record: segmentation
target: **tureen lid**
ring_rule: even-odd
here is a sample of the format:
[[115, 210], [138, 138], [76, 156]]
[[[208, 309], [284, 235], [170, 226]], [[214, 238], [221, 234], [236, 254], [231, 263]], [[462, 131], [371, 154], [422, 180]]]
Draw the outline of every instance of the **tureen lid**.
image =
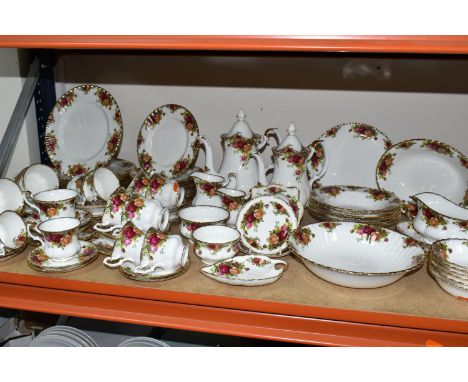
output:
[[296, 128], [294, 124], [295, 123], [290, 123], [290, 124], [287, 131], [288, 133], [287, 135], [279, 145], [278, 148], [279, 150], [288, 146], [292, 148], [292, 149], [296, 151], [300, 151], [304, 148], [301, 142], [296, 135]]
[[240, 109], [237, 115], [237, 120], [233, 125], [231, 129], [226, 135], [228, 137], [236, 135], [240, 135], [246, 138], [252, 138], [254, 134], [251, 128], [247, 122], [245, 121], [246, 115], [242, 108]]

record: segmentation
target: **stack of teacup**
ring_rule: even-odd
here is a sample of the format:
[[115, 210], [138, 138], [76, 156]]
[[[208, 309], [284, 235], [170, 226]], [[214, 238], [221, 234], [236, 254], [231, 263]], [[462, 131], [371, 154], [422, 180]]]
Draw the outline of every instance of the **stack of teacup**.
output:
[[468, 300], [468, 240], [464, 239], [445, 239], [433, 243], [430, 248], [429, 265], [429, 270], [436, 280], [440, 287], [448, 293], [458, 298]]

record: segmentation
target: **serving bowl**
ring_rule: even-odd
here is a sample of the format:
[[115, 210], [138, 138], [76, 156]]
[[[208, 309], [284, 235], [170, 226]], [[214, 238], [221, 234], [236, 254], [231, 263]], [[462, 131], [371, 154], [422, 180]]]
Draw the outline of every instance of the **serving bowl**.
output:
[[289, 247], [296, 256], [300, 258], [306, 267], [313, 273], [323, 279], [338, 285], [354, 288], [376, 288], [385, 286], [397, 281], [406, 274], [418, 268], [423, 264], [425, 257], [425, 250], [417, 241], [393, 231], [377, 226], [353, 222], [322, 222], [301, 227], [295, 230], [289, 238]]

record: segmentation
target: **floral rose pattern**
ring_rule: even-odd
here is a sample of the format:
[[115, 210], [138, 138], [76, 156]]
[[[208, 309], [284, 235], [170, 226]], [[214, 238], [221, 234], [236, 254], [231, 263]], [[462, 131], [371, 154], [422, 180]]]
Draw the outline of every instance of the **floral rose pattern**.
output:
[[240, 209], [242, 205], [243, 201], [243, 197], [232, 197], [227, 195], [223, 195], [221, 199], [224, 207], [226, 209], [229, 211], [235, 211]]
[[125, 216], [127, 220], [135, 218], [144, 207], [145, 206], [144, 199], [141, 197], [133, 197], [126, 202], [125, 209]]
[[386, 180], [386, 176], [390, 173], [390, 170], [393, 164], [395, 154], [393, 153], [388, 153], [379, 161], [378, 168], [378, 177], [381, 179]]
[[90, 169], [86, 166], [82, 164], [69, 165], [67, 173], [72, 176], [75, 176], [84, 174], [88, 172], [89, 170]]
[[158, 125], [164, 115], [165, 115], [161, 108], [159, 108], [154, 111], [146, 118], [145, 123], [146, 129], [152, 128], [157, 125]]
[[190, 232], [192, 232], [201, 227], [203, 225], [196, 223], [189, 223], [185, 225], [185, 228]]
[[441, 242], [437, 244], [436, 249], [437, 253], [441, 259], [448, 260], [448, 256], [452, 251], [453, 250], [449, 249], [446, 243]]
[[267, 239], [268, 244], [267, 249], [272, 250], [282, 246], [287, 240], [292, 229], [292, 224], [287, 220], [284, 224], [276, 226], [269, 234], [268, 241]]
[[118, 240], [117, 239], [115, 245], [120, 248], [127, 247], [134, 245], [135, 243], [144, 233], [140, 230], [131, 224], [123, 227], [123, 228]]
[[451, 147], [448, 145], [444, 143], [432, 140], [425, 140], [421, 143], [421, 147], [425, 147], [433, 151], [440, 153], [440, 154], [452, 156], [453, 152]]
[[376, 139], [377, 133], [374, 127], [364, 124], [360, 123], [356, 123], [350, 128], [349, 132], [354, 132], [355, 136], [360, 138], [364, 140], [367, 139]]
[[73, 235], [75, 234], [76, 230], [74, 229], [75, 230], [71, 230], [61, 233], [46, 233], [44, 236], [46, 241], [53, 247], [64, 248], [69, 244], [71, 243]]
[[263, 258], [257, 257], [251, 257], [246, 260], [257, 267], [262, 267], [271, 263], [272, 262], [268, 260]]
[[239, 153], [241, 161], [243, 166], [245, 166], [249, 163], [250, 157], [251, 159], [252, 150], [255, 146], [255, 138], [248, 139], [238, 134], [230, 137], [226, 137], [224, 140], [227, 146], [232, 148], [235, 152]]
[[403, 141], [403, 142], [398, 143], [396, 147], [400, 149], [407, 150], [417, 143], [413, 141]]
[[414, 239], [409, 237], [405, 237], [403, 241], [403, 248], [407, 248], [417, 246], [419, 245], [418, 241], [417, 241]]
[[263, 220], [263, 217], [265, 213], [263, 200], [250, 206], [249, 208], [244, 216], [243, 220], [241, 223], [241, 227], [245, 233], [252, 228], [257, 227], [259, 223]]
[[275, 215], [287, 215], [288, 213], [288, 212], [285, 207], [282, 204], [275, 202], [273, 204], [273, 211]]
[[26, 231], [22, 230], [21, 230], [19, 234], [13, 239], [13, 242], [16, 248], [18, 248], [22, 247], [25, 243], [27, 238]]
[[184, 125], [187, 130], [192, 134], [198, 130], [197, 122], [196, 121], [192, 114], [188, 111], [186, 111], [182, 113], [182, 114], [184, 121]]
[[442, 216], [426, 207], [422, 207], [422, 217], [426, 224], [431, 227], [436, 228], [440, 226], [442, 226], [442, 230], [447, 230], [447, 222]]
[[152, 177], [149, 182], [149, 191], [150, 191], [152, 195], [156, 195], [164, 185], [165, 185], [166, 181], [165, 179], [159, 176], [156, 175]]
[[211, 198], [217, 195], [217, 192], [221, 185], [220, 183], [212, 182], [208, 182], [198, 179], [195, 181], [202, 194], [203, 194], [208, 197]]
[[359, 236], [357, 241], [365, 240], [369, 242], [373, 241], [376, 242], [382, 242], [380, 241], [388, 242], [388, 232], [384, 229], [380, 227], [373, 226], [365, 224], [355, 224], [353, 228], [350, 232], [355, 233]]
[[327, 230], [329, 233], [333, 232], [336, 227], [340, 225], [340, 223], [330, 222], [322, 222], [324, 223], [320, 223], [319, 226]]
[[231, 278], [236, 276], [240, 274], [244, 269], [244, 264], [241, 263], [236, 261], [226, 261], [221, 263], [213, 265], [211, 269], [212, 273], [214, 273], [220, 276]]
[[387, 151], [392, 145], [392, 141], [391, 143], [390, 139], [386, 138], [384, 140], [384, 146]]
[[310, 243], [310, 242], [315, 236], [311, 231], [309, 228], [298, 228], [293, 231], [293, 236], [297, 244], [304, 246]]
[[327, 195], [332, 197], [336, 197], [337, 196], [343, 191], [341, 187], [337, 186], [326, 186], [321, 188], [321, 191]]
[[149, 154], [144, 150], [139, 154], [139, 160], [142, 167], [145, 171], [149, 171], [147, 170], [151, 169], [152, 165], [154, 162], [152, 156]]
[[325, 132], [325, 136], [328, 137], [332, 137], [332, 138], [336, 137], [336, 135], [340, 127], [333, 127], [331, 128]]
[[119, 193], [115, 195], [112, 196], [110, 200], [109, 207], [110, 211], [109, 212], [112, 218], [114, 217], [114, 214], [120, 211], [124, 208], [125, 204], [128, 199], [128, 194], [124, 192], [125, 193]]
[[458, 227], [463, 231], [466, 232], [468, 231], [468, 221], [459, 221], [461, 222], [457, 222]]
[[190, 165], [191, 161], [189, 157], [187, 157], [181, 159], [174, 164], [172, 171], [172, 176], [175, 177], [179, 176], [185, 173], [187, 169]]
[[468, 207], [468, 188], [465, 192], [464, 198], [462, 204], [464, 207]]
[[161, 245], [162, 245], [167, 241], [168, 235], [164, 233], [158, 232], [154, 232], [150, 234], [146, 237], [145, 255], [146, 253], [152, 261], [153, 259], [154, 252], [158, 251]]
[[55, 106], [59, 112], [68, 107], [72, 105], [76, 97], [76, 94], [74, 90], [72, 90], [68, 92], [58, 100]]
[[54, 156], [56, 153], [57, 140], [54, 130], [50, 130], [52, 131], [48, 131], [45, 136], [45, 143], [47, 151]]
[[120, 142], [121, 132], [117, 131], [114, 131], [114, 132], [110, 138], [109, 139], [107, 145], [107, 150], [106, 155], [112, 156], [113, 154], [117, 149]]
[[38, 207], [41, 211], [44, 214], [49, 218], [53, 218], [57, 217], [60, 213], [67, 210], [67, 204], [70, 204], [65, 202], [59, 203], [53, 202], [55, 203], [50, 204], [44, 203], [36, 203]]
[[305, 170], [305, 165], [306, 157], [308, 154], [308, 150], [298, 151], [294, 150], [291, 146], [287, 146], [279, 150], [279, 154], [281, 159], [286, 161], [288, 163], [288, 167], [294, 168], [296, 179], [300, 180]]
[[468, 169], [468, 160], [463, 154], [459, 154], [458, 157], [460, 161], [460, 162], [464, 168]]
[[314, 146], [314, 152], [311, 158], [311, 164], [313, 169], [317, 171], [319, 170], [325, 158], [324, 149], [322, 144], [317, 142]]
[[145, 195], [150, 182], [149, 178], [145, 176], [140, 176], [135, 179], [133, 183], [133, 191], [141, 195]]
[[373, 200], [376, 201], [386, 200], [390, 198], [391, 196], [388, 192], [381, 190], [373, 189], [369, 189], [368, 191], [367, 189], [368, 197], [369, 198]]
[[102, 106], [106, 108], [111, 109], [114, 103], [115, 103], [114, 99], [108, 92], [101, 88], [97, 88], [95, 93], [96, 97], [97, 95], [98, 101]]

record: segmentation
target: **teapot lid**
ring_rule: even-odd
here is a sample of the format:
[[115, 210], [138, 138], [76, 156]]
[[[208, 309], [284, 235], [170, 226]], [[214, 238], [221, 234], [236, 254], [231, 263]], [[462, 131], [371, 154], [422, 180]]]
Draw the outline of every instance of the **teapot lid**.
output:
[[295, 123], [290, 123], [288, 130], [287, 129], [288, 134], [279, 145], [277, 149], [282, 149], [288, 146], [292, 148], [292, 149], [296, 151], [300, 151], [304, 148], [301, 142], [296, 135], [296, 128], [294, 124]]
[[245, 121], [246, 115], [242, 108], [240, 109], [237, 115], [237, 120], [233, 125], [229, 132], [225, 135], [229, 137], [236, 135], [240, 135], [245, 138], [252, 138], [254, 134], [251, 128], [247, 122]]

